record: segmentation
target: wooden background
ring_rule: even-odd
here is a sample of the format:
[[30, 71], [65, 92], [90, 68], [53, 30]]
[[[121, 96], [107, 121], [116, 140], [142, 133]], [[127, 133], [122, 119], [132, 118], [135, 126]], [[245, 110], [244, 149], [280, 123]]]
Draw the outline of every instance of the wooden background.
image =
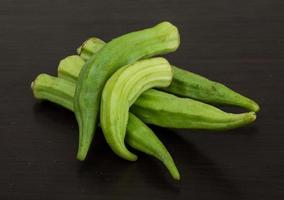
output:
[[[0, 7], [0, 114], [0, 199], [66, 199], [70, 200], [75, 199], [185, 199], [236, 200], [243, 199], [276, 200], [284, 199], [284, 124], [283, 120], [284, 52], [284, 1], [278, 0], [202, 0], [184, 0], [180, 1], [156, 0], [99, 1], [93, 0], [75, 1], [61, 0], [46, 1], [34, 0], [0, 0]], [[230, 87], [258, 101], [262, 109], [256, 122], [252, 126], [227, 132], [216, 132], [178, 131], [152, 127], [172, 154], [182, 176], [179, 183], [174, 182], [169, 176], [165, 168], [156, 160], [139, 153], [139, 161], [132, 163], [122, 160], [112, 153], [98, 131], [93, 147], [86, 163], [81, 163], [75, 159], [77, 147], [78, 133], [76, 122], [72, 113], [50, 103], [38, 103], [32, 96], [30, 84], [37, 74], [44, 72], [55, 75], [59, 59], [75, 53], [75, 48], [90, 36], [96, 36], [108, 41], [112, 38], [127, 32], [151, 26], [165, 20], [171, 21], [179, 28], [181, 36], [181, 45], [177, 52], [167, 56], [171, 63], [224, 83]], [[228, 111], [240, 112], [244, 110], [239, 109], [223, 108]]]

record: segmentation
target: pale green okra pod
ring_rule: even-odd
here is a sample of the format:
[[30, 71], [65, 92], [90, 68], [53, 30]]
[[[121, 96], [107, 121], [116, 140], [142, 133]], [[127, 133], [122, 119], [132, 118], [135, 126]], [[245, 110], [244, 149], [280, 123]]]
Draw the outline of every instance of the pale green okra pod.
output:
[[136, 156], [127, 150], [124, 141], [128, 119], [129, 108], [143, 92], [153, 87], [166, 87], [171, 83], [172, 75], [171, 67], [167, 60], [163, 58], [152, 58], [139, 61], [131, 65], [127, 65], [115, 72], [107, 82], [103, 90], [101, 102], [100, 120], [102, 129], [107, 142], [113, 151], [119, 156], [125, 159], [132, 161], [136, 160]]

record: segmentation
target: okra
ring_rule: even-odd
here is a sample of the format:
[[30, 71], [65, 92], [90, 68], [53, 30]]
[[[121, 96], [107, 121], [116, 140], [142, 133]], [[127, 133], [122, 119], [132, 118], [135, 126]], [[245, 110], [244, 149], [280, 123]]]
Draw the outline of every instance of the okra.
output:
[[[163, 163], [166, 167], [174, 179], [179, 180], [180, 176], [177, 168], [170, 154], [162, 143], [149, 127], [131, 113], [129, 113], [129, 117], [127, 126], [126, 143], [130, 145], [131, 147], [147, 154], [155, 157]], [[73, 105], [75, 89], [75, 83], [59, 78], [53, 77], [47, 74], [39, 74], [32, 84], [32, 88], [35, 98], [52, 102], [64, 107], [71, 111], [74, 111]]]
[[179, 34], [177, 28], [168, 22], [163, 22], [151, 28], [126, 34], [115, 39], [106, 44], [95, 56], [92, 56], [84, 66], [80, 74], [76, 89], [74, 105], [76, 118], [79, 126], [79, 147], [77, 157], [80, 160], [84, 160], [86, 156], [93, 138], [95, 131], [100, 104], [101, 94], [105, 83], [112, 74], [121, 67], [128, 64], [131, 64], [140, 59], [175, 51], [178, 47], [180, 42]]
[[[172, 65], [173, 71], [173, 78], [172, 82], [169, 87], [163, 88], [161, 89], [168, 92], [179, 96], [192, 98], [204, 102], [216, 105], [228, 105], [237, 106], [256, 112], [260, 109], [258, 104], [254, 101], [234, 91], [221, 83], [210, 80], [202, 76], [188, 71]], [[87, 45], [83, 45], [79, 48], [84, 49], [97, 49], [97, 46], [102, 44], [96, 42], [96, 40], [89, 39]], [[86, 62], [90, 58], [91, 54], [87, 54], [89, 55], [82, 57]]]
[[139, 150], [147, 154], [151, 155], [161, 161], [166, 166], [168, 170], [171, 174], [174, 179], [178, 180], [180, 179], [180, 175], [170, 154], [167, 150], [166, 148], [156, 135], [154, 133], [151, 129], [132, 113], [129, 113], [129, 116], [127, 128], [126, 141], [132, 148]]
[[226, 130], [244, 126], [253, 122], [256, 118], [255, 112], [250, 112], [246, 113], [238, 114], [227, 113], [213, 106], [191, 99], [178, 97], [174, 95], [164, 92], [152, 89], [143, 93], [140, 97], [131, 108], [130, 111], [142, 120], [143, 122], [169, 128], [184, 128], [189, 129], [212, 130]]
[[255, 112], [259, 111], [259, 106], [256, 102], [232, 90], [226, 86], [220, 83], [213, 81], [201, 76], [174, 66], [172, 66], [173, 70], [173, 80], [170, 86], [166, 88], [163, 88], [163, 90], [183, 97], [189, 97], [200, 101], [217, 105], [230, 105], [242, 107], [251, 111]]
[[[227, 113], [213, 106], [192, 99], [179, 97], [162, 91], [159, 91], [155, 89], [151, 89], [143, 93], [136, 101], [131, 107], [131, 111], [141, 118], [144, 122], [164, 127], [173, 128], [199, 129], [210, 130], [220, 130], [231, 129], [241, 127], [251, 123], [255, 120], [256, 117], [254, 112], [239, 114], [235, 114]], [[70, 74], [79, 74], [81, 68], [79, 65], [76, 69], [66, 66], [62, 69], [66, 75]], [[78, 78], [74, 78], [74, 82], [76, 82]], [[73, 72], [73, 70], [78, 70], [78, 72]]]
[[128, 118], [129, 108], [143, 92], [153, 87], [166, 87], [171, 83], [172, 75], [171, 67], [167, 60], [163, 58], [152, 58], [139, 61], [133, 64], [127, 65], [115, 72], [107, 82], [103, 90], [101, 101], [100, 122], [106, 141], [114, 152], [119, 156], [127, 160], [133, 161], [137, 159], [137, 157], [127, 149], [124, 142]]

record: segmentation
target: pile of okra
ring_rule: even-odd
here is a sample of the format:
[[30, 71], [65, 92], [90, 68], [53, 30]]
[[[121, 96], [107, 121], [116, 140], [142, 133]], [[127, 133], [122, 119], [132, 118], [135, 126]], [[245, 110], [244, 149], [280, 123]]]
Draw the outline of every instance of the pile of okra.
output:
[[[77, 55], [68, 56], [59, 62], [57, 77], [46, 74], [39, 74], [31, 85], [35, 99], [50, 101], [74, 112], [79, 126], [79, 141], [77, 159], [84, 161], [92, 143], [98, 125], [100, 126], [107, 143], [114, 153], [125, 160], [135, 161], [137, 157], [130, 148], [143, 152], [160, 160], [165, 166], [174, 179], [179, 180], [180, 174], [170, 154], [164, 145], [147, 124], [176, 129], [187, 129], [216, 131], [227, 130], [242, 127], [252, 123], [256, 118], [256, 113], [259, 109], [258, 103], [236, 92], [222, 84], [208, 79], [200, 75], [190, 72], [178, 67], [163, 57], [156, 57], [175, 51], [179, 47], [180, 39], [178, 28], [168, 22], [163, 22], [153, 27], [125, 34], [106, 43], [99, 38], [93, 37], [85, 41], [77, 50]], [[248, 112], [235, 114], [222, 111], [213, 105], [229, 105], [245, 108]]]

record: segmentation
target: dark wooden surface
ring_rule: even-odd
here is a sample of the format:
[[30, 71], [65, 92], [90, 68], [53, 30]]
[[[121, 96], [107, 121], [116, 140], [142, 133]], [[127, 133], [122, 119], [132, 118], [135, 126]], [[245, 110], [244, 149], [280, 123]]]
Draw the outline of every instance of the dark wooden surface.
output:
[[[240, 199], [279, 200], [284, 199], [284, 125], [283, 121], [284, 51], [284, 2], [280, 0], [248, 0], [244, 1], [226, 0], [190, 0], [176, 1], [156, 0], [100, 1], [90, 0], [78, 1], [0, 0], [0, 89], [1, 93], [0, 104], [0, 199], [75, 199], [195, 199], [224, 199], [229, 200]], [[177, 52], [167, 56], [172, 63], [226, 84], [230, 87], [258, 101], [262, 108], [257, 120], [252, 126], [223, 133], [211, 133], [192, 131], [176, 131], [152, 127], [172, 154], [181, 173], [181, 180], [178, 184], [170, 178], [165, 168], [156, 160], [140, 153], [138, 162], [132, 163], [120, 159], [112, 153], [99, 132], [87, 161], [83, 164], [75, 159], [77, 147], [78, 133], [76, 122], [72, 113], [50, 103], [40, 103], [34, 100], [30, 87], [31, 81], [40, 73], [44, 72], [56, 75], [57, 62], [65, 56], [75, 53], [75, 48], [85, 39], [94, 35], [108, 41], [114, 37], [127, 32], [151, 26], [163, 20], [169, 20], [179, 28], [181, 36], [181, 45]], [[226, 108], [224, 109], [238, 112], [243, 110]]]

